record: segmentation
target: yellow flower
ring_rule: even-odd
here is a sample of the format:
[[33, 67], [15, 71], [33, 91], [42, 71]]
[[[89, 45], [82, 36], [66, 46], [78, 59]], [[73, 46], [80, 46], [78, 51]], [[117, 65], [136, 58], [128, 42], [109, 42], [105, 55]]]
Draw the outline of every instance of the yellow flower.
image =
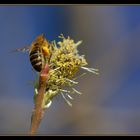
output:
[[[52, 42], [50, 49], [51, 56], [49, 62], [49, 77], [47, 83], [46, 92], [44, 96], [44, 100], [43, 104], [44, 108], [47, 107], [49, 107], [52, 101], [53, 97], [54, 97], [59, 94], [63, 95], [62, 96], [70, 106], [72, 105], [65, 96], [65, 95], [70, 99], [74, 99], [69, 95], [74, 92], [79, 94], [81, 93], [72, 87], [76, 84], [78, 84], [79, 83], [73, 80], [75, 75], [78, 71], [81, 68], [87, 71], [97, 74], [97, 69], [90, 68], [84, 67], [89, 63], [87, 63], [85, 58], [84, 55], [80, 55], [77, 49], [77, 47], [83, 42], [81, 41], [76, 42], [78, 43], [73, 42], [75, 41], [69, 38], [71, 37], [66, 38], [62, 35], [61, 35], [58, 37], [62, 39], [62, 41], [59, 41], [56, 45], [56, 41]], [[62, 89], [66, 86], [70, 86], [71, 87], [71, 91], [66, 91], [68, 90]], [[36, 89], [35, 87], [35, 91], [37, 91]]]

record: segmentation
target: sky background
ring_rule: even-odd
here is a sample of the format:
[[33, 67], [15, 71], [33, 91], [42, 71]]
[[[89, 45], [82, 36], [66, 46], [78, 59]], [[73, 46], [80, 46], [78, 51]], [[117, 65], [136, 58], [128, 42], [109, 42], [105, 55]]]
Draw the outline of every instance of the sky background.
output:
[[0, 49], [0, 103], [0, 135], [26, 135], [30, 127], [30, 121], [32, 110], [34, 106], [33, 101], [33, 88], [31, 84], [29, 84], [31, 80], [34, 80], [34, 73], [32, 72], [31, 65], [29, 60], [28, 53], [11, 53], [12, 50], [16, 48], [21, 48], [30, 44], [39, 34], [44, 33], [46, 37], [49, 41], [58, 40], [58, 36], [62, 33], [66, 36], [69, 36], [76, 41], [83, 40], [83, 42], [79, 48], [80, 54], [85, 54], [89, 67], [98, 68], [100, 72], [99, 76], [90, 74], [80, 79], [77, 89], [83, 93], [81, 96], [75, 95], [74, 101], [72, 101], [74, 107], [69, 107], [61, 96], [54, 99], [51, 107], [47, 110], [38, 130], [38, 135], [102, 135], [106, 134], [111, 135], [117, 135], [121, 134], [126, 135], [133, 135], [140, 134], [140, 78], [139, 74], [140, 70], [140, 38], [140, 6], [106, 6], [108, 5], [100, 6], [66, 6], [55, 6], [47, 5], [45, 6], [0, 6]]

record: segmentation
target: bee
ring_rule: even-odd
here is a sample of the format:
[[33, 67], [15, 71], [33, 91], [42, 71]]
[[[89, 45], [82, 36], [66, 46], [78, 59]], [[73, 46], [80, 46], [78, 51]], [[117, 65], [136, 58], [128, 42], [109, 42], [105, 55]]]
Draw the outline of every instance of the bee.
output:
[[33, 42], [32, 41], [31, 45], [23, 48], [16, 49], [15, 51], [24, 51], [22, 52], [28, 51], [29, 53], [29, 58], [32, 66], [37, 72], [41, 72], [41, 71], [47, 62], [49, 62], [50, 55], [50, 51], [49, 48], [51, 44], [47, 41], [44, 35], [45, 34], [40, 34], [42, 35], [37, 36]]

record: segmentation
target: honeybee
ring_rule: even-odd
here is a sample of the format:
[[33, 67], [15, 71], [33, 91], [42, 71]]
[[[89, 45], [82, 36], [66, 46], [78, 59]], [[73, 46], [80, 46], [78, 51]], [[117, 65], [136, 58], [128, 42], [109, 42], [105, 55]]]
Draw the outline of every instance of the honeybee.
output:
[[38, 72], [40, 72], [43, 68], [46, 63], [47, 62], [49, 61], [50, 53], [49, 49], [50, 45], [50, 44], [46, 39], [44, 35], [45, 34], [40, 34], [42, 35], [37, 36], [33, 42], [32, 41], [31, 45], [23, 48], [16, 49], [15, 51], [24, 51], [22, 52], [28, 51], [29, 53], [29, 57], [32, 67]]

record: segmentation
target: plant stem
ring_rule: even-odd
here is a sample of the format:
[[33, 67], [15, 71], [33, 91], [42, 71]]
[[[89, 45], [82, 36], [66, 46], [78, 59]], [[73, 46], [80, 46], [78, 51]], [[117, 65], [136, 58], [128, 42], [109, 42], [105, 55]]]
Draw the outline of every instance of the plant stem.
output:
[[35, 135], [41, 121], [43, 117], [44, 112], [44, 108], [42, 108], [42, 104], [44, 96], [46, 90], [46, 86], [48, 77], [48, 73], [49, 69], [48, 64], [46, 64], [43, 70], [40, 72], [39, 81], [38, 93], [35, 101], [35, 105], [32, 115], [31, 119], [31, 123], [30, 132], [28, 132], [32, 135]]

